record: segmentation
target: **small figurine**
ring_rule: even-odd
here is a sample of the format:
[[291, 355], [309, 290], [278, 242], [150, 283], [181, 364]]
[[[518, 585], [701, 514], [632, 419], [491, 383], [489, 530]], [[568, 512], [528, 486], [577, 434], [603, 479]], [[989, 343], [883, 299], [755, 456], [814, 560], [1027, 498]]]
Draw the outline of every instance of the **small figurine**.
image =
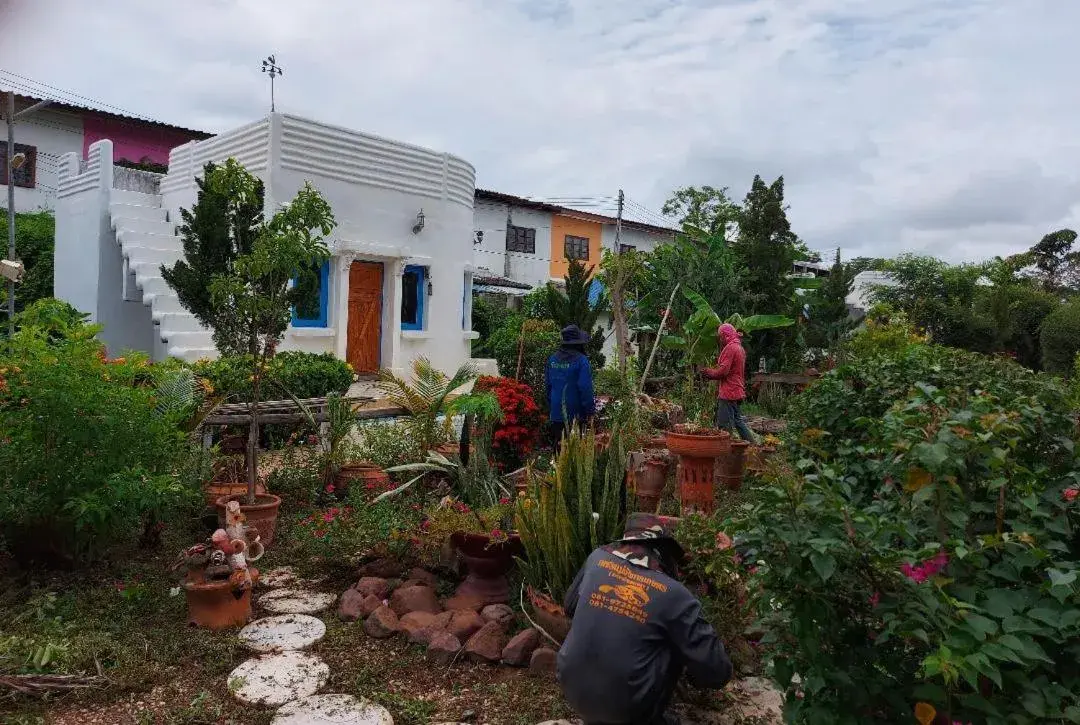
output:
[[240, 508], [240, 503], [236, 500], [227, 502], [225, 514], [225, 530], [231, 540], [239, 540], [245, 544], [245, 551], [248, 561], [253, 562], [261, 558], [264, 552], [264, 547], [261, 543], [261, 539], [257, 527], [246, 524], [246, 516]]

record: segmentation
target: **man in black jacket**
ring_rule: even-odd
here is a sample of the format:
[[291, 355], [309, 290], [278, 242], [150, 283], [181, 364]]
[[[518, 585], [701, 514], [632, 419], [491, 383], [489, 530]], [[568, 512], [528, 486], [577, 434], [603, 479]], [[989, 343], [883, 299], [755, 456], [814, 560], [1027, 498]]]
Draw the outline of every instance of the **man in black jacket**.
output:
[[564, 604], [573, 624], [558, 656], [558, 678], [566, 698], [588, 725], [669, 725], [680, 720], [667, 710], [679, 678], [684, 672], [697, 687], [720, 689], [731, 679], [732, 666], [712, 626], [703, 619], [700, 602], [674, 578], [684, 554], [662, 517], [649, 514], [631, 514], [623, 539], [593, 552], [572, 583]]

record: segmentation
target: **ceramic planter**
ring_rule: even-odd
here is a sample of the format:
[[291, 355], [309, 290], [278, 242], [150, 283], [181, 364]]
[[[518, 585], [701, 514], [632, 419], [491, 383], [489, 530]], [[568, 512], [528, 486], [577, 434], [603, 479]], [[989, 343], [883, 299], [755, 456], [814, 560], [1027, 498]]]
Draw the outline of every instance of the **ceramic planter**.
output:
[[741, 489], [745, 469], [746, 455], [749, 445], [746, 441], [732, 441], [728, 451], [720, 456], [718, 460], [717, 474], [722, 484], [730, 490], [737, 491]]
[[253, 526], [257, 529], [264, 547], [269, 548], [274, 538], [281, 498], [267, 493], [256, 494], [255, 504], [246, 503], [247, 497], [246, 493], [220, 497], [216, 502], [219, 520], [219, 527], [224, 528], [226, 504], [232, 499], [240, 502], [240, 510], [245, 515], [248, 525]]
[[[212, 482], [204, 486], [204, 495], [206, 500], [207, 506], [215, 506], [218, 500], [223, 497], [228, 498], [242, 494], [246, 495], [248, 484], [245, 482]], [[256, 491], [257, 495], [267, 493], [265, 487], [260, 481], [256, 487]]]
[[691, 431], [682, 425], [667, 433], [667, 445], [671, 453], [679, 456], [678, 481], [682, 513], [686, 514], [695, 511], [710, 515], [715, 509], [715, 476], [716, 460], [731, 448], [730, 436], [727, 432], [708, 429]]
[[390, 480], [389, 475], [381, 468], [372, 463], [364, 462], [359, 462], [342, 465], [334, 477], [334, 493], [342, 499], [353, 485], [364, 487], [374, 483], [373, 488], [385, 489]]
[[560, 643], [564, 641], [570, 630], [571, 621], [561, 606], [545, 594], [536, 591], [531, 587], [527, 587], [527, 594], [532, 611], [532, 617], [539, 626], [548, 634]]
[[[228, 579], [218, 580], [190, 579], [183, 584], [188, 608], [188, 625], [218, 630], [242, 626], [251, 619], [251, 588], [239, 592]], [[254, 583], [258, 580], [259, 571], [253, 567], [248, 570]]]
[[489, 535], [458, 532], [451, 536], [451, 541], [466, 566], [467, 574], [466, 578], [455, 592], [456, 596], [473, 597], [487, 604], [508, 603], [510, 596], [509, 585], [506, 576], [512, 567], [514, 557], [522, 554], [523, 548], [518, 534], [511, 534], [507, 541], [493, 544]]
[[759, 445], [752, 445], [747, 449], [746, 464], [746, 469], [755, 472], [759, 472], [763, 470], [771, 457], [776, 453], [777, 449], [775, 446]]
[[669, 462], [662, 456], [653, 455], [646, 457], [634, 471], [634, 480], [637, 503], [636, 511], [651, 513], [655, 513], [658, 508], [662, 494], [666, 484], [669, 467]]

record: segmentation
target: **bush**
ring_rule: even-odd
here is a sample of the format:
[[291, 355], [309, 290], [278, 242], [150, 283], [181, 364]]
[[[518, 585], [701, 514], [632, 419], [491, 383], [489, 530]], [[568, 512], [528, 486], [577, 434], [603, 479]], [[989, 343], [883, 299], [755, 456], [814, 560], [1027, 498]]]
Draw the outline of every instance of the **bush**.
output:
[[281, 457], [266, 478], [267, 491], [282, 498], [282, 508], [285, 512], [309, 508], [324, 496], [326, 484], [323, 475], [323, 464], [326, 456], [316, 446], [288, 445], [281, 451]]
[[384, 469], [415, 462], [423, 456], [416, 441], [407, 434], [409, 427], [407, 423], [396, 421], [382, 422], [370, 421], [359, 424], [356, 429], [357, 440], [348, 455], [351, 460], [370, 462]]
[[1042, 349], [1042, 358], [1043, 368], [1049, 372], [1070, 373], [1075, 356], [1080, 352], [1080, 300], [1074, 300], [1069, 303], [1061, 306], [1047, 316], [1042, 323], [1040, 340]]
[[873, 308], [867, 316], [862, 326], [851, 338], [844, 348], [841, 356], [850, 355], [861, 357], [899, 352], [913, 345], [925, 344], [927, 337], [923, 335], [910, 323], [902, 312], [895, 312], [882, 304]]
[[93, 338], [100, 328], [66, 320], [46, 328], [28, 324], [31, 320], [53, 319], [48, 310], [64, 309], [53, 301], [42, 301], [29, 308], [9, 349], [0, 355], [0, 432], [0, 530], [14, 552], [21, 557], [68, 560], [93, 557], [117, 542], [134, 539], [148, 519], [160, 519], [198, 494], [196, 484], [181, 474], [198, 475], [197, 468], [188, 466], [191, 448], [179, 427], [181, 411], [174, 412], [159, 405], [154, 370], [143, 357], [105, 359], [103, 346]]
[[1064, 389], [1058, 381], [1006, 361], [933, 345], [919, 345], [890, 354], [861, 358], [824, 376], [797, 399], [791, 411], [793, 456], [800, 474], [781, 478], [760, 489], [758, 503], [740, 525], [748, 547], [759, 550], [767, 645], [772, 649], [774, 676], [788, 691], [786, 721], [798, 723], [908, 722], [914, 710], [941, 712], [949, 722], [1029, 723], [1080, 719], [1080, 552], [1075, 425]]
[[[492, 348], [499, 367], [500, 374], [506, 377], [519, 379], [537, 393], [537, 402], [543, 411], [547, 409], [547, 401], [544, 393], [545, 373], [548, 358], [558, 348], [560, 339], [556, 323], [551, 320], [528, 320], [516, 314], [507, 319], [492, 337]], [[521, 375], [517, 376], [519, 352], [521, 356]]]
[[416, 534], [420, 519], [420, 504], [406, 504], [399, 501], [384, 501], [373, 505], [351, 494], [349, 504], [319, 510], [299, 519], [294, 543], [300, 559], [319, 558], [341, 568], [353, 568], [361, 559], [372, 556], [403, 558], [415, 557], [420, 541]]
[[[264, 399], [284, 399], [291, 395], [299, 399], [324, 397], [331, 393], [345, 393], [353, 382], [353, 373], [349, 364], [329, 353], [312, 353], [296, 351], [285, 351], [278, 354], [271, 360], [269, 374], [271, 381], [269, 394], [264, 393]], [[207, 379], [218, 393], [228, 395], [231, 400], [245, 402], [251, 399], [252, 391], [250, 378], [252, 362], [247, 357], [229, 356], [213, 361], [199, 361], [192, 366], [196, 375]]]
[[473, 347], [473, 357], [480, 357], [493, 354], [491, 343], [492, 336], [503, 324], [512, 313], [504, 303], [495, 301], [483, 296], [478, 295], [473, 298], [472, 317], [472, 330], [480, 335]]
[[484, 376], [478, 379], [475, 388], [477, 392], [492, 391], [497, 399], [504, 418], [493, 427], [491, 452], [500, 471], [507, 472], [514, 471], [521, 467], [537, 442], [541, 423], [540, 412], [529, 386], [509, 378]]

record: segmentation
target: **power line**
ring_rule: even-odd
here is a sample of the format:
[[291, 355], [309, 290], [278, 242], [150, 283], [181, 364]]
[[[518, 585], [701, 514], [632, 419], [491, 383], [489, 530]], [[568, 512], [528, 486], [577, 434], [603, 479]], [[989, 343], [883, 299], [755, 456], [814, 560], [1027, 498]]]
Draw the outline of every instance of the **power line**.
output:
[[[90, 97], [82, 95], [73, 91], [62, 89], [28, 77], [0, 68], [0, 73], [20, 79], [29, 83], [69, 97], [98, 105], [99, 107], [111, 109], [118, 111], [122, 114], [148, 121], [155, 122], [154, 119]], [[42, 94], [41, 91], [35, 90], [29, 92], [47, 96], [51, 94]], [[74, 103], [73, 105], [83, 105], [80, 103]], [[14, 82], [8, 81], [10, 83], [14, 84]]]

